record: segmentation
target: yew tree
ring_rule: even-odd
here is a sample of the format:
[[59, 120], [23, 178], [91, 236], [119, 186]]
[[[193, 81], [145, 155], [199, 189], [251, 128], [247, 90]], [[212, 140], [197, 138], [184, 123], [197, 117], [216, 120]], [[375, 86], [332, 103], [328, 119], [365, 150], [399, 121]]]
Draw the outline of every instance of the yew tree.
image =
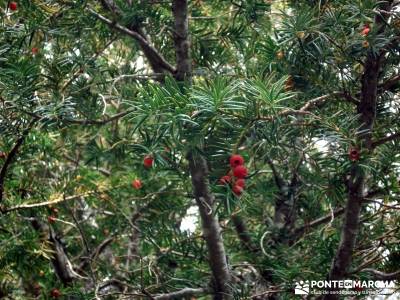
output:
[[[400, 1], [363, 1], [172, 0], [164, 1], [104, 0], [94, 1], [0, 0], [0, 299], [294, 299], [294, 282], [300, 280], [399, 279], [400, 169], [400, 72], [399, 67]], [[337, 295], [327, 295], [324, 299], [339, 299]]]

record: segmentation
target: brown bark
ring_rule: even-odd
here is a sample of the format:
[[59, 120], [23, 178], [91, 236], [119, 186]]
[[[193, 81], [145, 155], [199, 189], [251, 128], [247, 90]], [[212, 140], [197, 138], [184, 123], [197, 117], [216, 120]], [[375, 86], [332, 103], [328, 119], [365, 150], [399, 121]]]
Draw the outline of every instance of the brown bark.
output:
[[[328, 278], [330, 280], [340, 280], [344, 279], [351, 265], [352, 259], [352, 255], [356, 242], [357, 237], [366, 176], [355, 163], [352, 167], [348, 184], [348, 194], [343, 227], [342, 226], [341, 238], [337, 252], [333, 260]], [[376, 116], [377, 93], [380, 70], [383, 63], [384, 56], [383, 52], [378, 54], [369, 50], [365, 63], [365, 69], [361, 81], [361, 89], [360, 102], [357, 109], [360, 116], [361, 130], [358, 137], [358, 142], [364, 145], [368, 150], [373, 150], [372, 134], [373, 126]], [[386, 24], [385, 16], [377, 15], [375, 21], [379, 34], [384, 31]], [[392, 1], [382, 1], [378, 7], [383, 11], [390, 11], [392, 6]], [[331, 294], [324, 297], [325, 300], [339, 299], [339, 295]]]
[[361, 207], [363, 198], [363, 190], [364, 176], [356, 165], [352, 166], [351, 176], [352, 180], [349, 184], [348, 199], [345, 211], [345, 217], [339, 247], [334, 260], [332, 264], [329, 276], [329, 280], [339, 280], [344, 278], [350, 265], [352, 256], [352, 252], [354, 248], [358, 231]]
[[192, 152], [188, 156], [190, 172], [192, 179], [192, 183], [194, 191], [194, 195], [198, 206], [202, 223], [202, 229], [204, 238], [207, 246], [209, 257], [209, 262], [214, 281], [214, 300], [225, 299], [231, 299], [230, 283], [231, 279], [222, 238], [221, 233], [221, 229], [219, 224], [217, 215], [215, 215], [214, 206], [214, 198], [209, 189], [208, 174], [208, 168], [205, 159], [199, 156], [194, 156]]
[[175, 45], [176, 53], [176, 71], [175, 78], [179, 81], [183, 81], [185, 80], [189, 82], [191, 81], [191, 63], [192, 63], [190, 55], [190, 42], [188, 26], [188, 0], [174, 0], [172, 5], [172, 9], [175, 21], [174, 41]]
[[[93, 15], [101, 21], [109, 26], [113, 29], [129, 36], [136, 40], [141, 48], [150, 65], [152, 69], [155, 73], [175, 73], [175, 68], [169, 64], [159, 51], [150, 43], [148, 37], [145, 35], [143, 30], [137, 26], [124, 27], [113, 20], [110, 20], [98, 13], [90, 9], [90, 11]], [[117, 5], [113, 0], [102, 0], [101, 3], [103, 8], [111, 12], [114, 16], [114, 18], [120, 17], [123, 12], [120, 9]]]
[[[214, 210], [214, 197], [209, 188], [208, 173], [209, 173], [206, 160], [202, 157], [189, 152], [187, 156], [189, 163], [190, 174], [191, 176], [194, 196], [199, 209], [202, 226], [203, 235], [208, 249], [209, 263], [213, 277], [214, 292], [213, 299], [217, 300], [228, 299], [232, 299], [230, 287], [231, 277], [228, 265], [220, 227], [217, 216]], [[191, 69], [190, 48], [188, 24], [188, 4], [187, 0], [174, 0], [172, 6], [173, 13], [175, 20], [175, 32], [174, 39], [176, 51], [176, 60], [177, 64], [175, 78], [179, 81], [191, 84]]]

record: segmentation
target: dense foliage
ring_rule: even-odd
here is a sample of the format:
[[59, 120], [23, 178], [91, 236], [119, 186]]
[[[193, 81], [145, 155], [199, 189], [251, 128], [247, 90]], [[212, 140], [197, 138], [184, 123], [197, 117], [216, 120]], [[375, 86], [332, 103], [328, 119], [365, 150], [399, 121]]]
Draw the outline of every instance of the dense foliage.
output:
[[[203, 299], [293, 299], [293, 281], [353, 278], [399, 278], [400, 168], [399, 34], [400, 20], [397, 1], [188, 1], [92, 1], [0, 0], [0, 296], [8, 299], [128, 299], [173, 299], [168, 294], [181, 290], [180, 299], [193, 296]], [[231, 173], [232, 154], [241, 154], [248, 174]], [[245, 177], [241, 184], [235, 177]]]

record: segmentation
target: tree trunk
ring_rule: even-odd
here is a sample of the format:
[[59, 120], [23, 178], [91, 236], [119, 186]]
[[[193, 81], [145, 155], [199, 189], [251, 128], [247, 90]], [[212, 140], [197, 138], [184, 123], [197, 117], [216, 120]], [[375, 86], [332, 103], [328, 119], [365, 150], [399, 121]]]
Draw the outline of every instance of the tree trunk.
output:
[[209, 189], [208, 174], [208, 168], [205, 159], [199, 156], [194, 156], [192, 152], [188, 156], [190, 172], [192, 179], [192, 183], [194, 191], [194, 195], [198, 206], [202, 223], [202, 230], [207, 247], [209, 256], [209, 263], [212, 271], [215, 295], [214, 296], [214, 300], [225, 299], [231, 299], [230, 282], [231, 279], [222, 238], [220, 225], [214, 211], [214, 198]]

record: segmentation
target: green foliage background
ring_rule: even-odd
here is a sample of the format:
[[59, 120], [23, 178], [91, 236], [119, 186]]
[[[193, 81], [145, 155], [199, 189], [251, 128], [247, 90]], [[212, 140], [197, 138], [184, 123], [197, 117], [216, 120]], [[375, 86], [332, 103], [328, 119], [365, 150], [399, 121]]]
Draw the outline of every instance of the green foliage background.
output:
[[[99, 283], [114, 277], [129, 284], [130, 290], [164, 293], [187, 287], [205, 286], [210, 277], [206, 248], [199, 225], [192, 234], [179, 228], [188, 209], [194, 204], [186, 154], [190, 150], [206, 157], [210, 170], [210, 187], [216, 198], [225, 246], [234, 277], [235, 298], [243, 300], [263, 291], [262, 272], [272, 271], [272, 287], [285, 290], [279, 294], [281, 299], [292, 299], [293, 280], [325, 279], [340, 240], [341, 216], [309, 230], [292, 244], [274, 244], [268, 241], [278, 230], [272, 223], [278, 191], [269, 160], [287, 182], [295, 173], [298, 178], [296, 193], [296, 227], [301, 227], [345, 205], [347, 192], [345, 181], [353, 164], [347, 156], [350, 146], [361, 147], [361, 157], [357, 164], [368, 176], [367, 181], [370, 191], [380, 191], [377, 196], [363, 206], [360, 230], [353, 258], [353, 278], [369, 278], [367, 273], [358, 273], [357, 268], [379, 252], [368, 266], [390, 273], [399, 270], [399, 142], [394, 140], [377, 147], [370, 153], [355, 142], [359, 126], [356, 107], [366, 55], [388, 49], [378, 88], [379, 95], [373, 139], [377, 140], [400, 131], [398, 82], [385, 89], [385, 83], [398, 75], [399, 55], [398, 38], [400, 31], [398, 11], [394, 12], [384, 33], [372, 26], [367, 37], [360, 34], [364, 24], [372, 23], [377, 13], [375, 1], [190, 1], [190, 28], [193, 65], [193, 86], [188, 86], [167, 76], [162, 84], [155, 80], [137, 43], [130, 37], [117, 32], [97, 19], [91, 9], [113, 20], [113, 15], [96, 1], [65, 1], [21, 0], [15, 13], [7, 9], [8, 1], [0, 1], [0, 151], [9, 154], [17, 139], [35, 118], [34, 124], [7, 173], [1, 206], [4, 210], [20, 204], [44, 202], [74, 195], [83, 195], [55, 205], [17, 210], [0, 215], [0, 295], [14, 299], [32, 299], [36, 297], [32, 287], [40, 284], [40, 299], [49, 299], [50, 290], [57, 287], [65, 295], [74, 295], [80, 299], [93, 299], [96, 290], [85, 280], [78, 280], [66, 288], [56, 277], [49, 261], [52, 253], [29, 223], [32, 217], [48, 224], [48, 217], [58, 208], [57, 221], [49, 225], [57, 232], [74, 266], [108, 237], [114, 238], [107, 251], [96, 259], [81, 275]], [[119, 24], [128, 27], [143, 26], [154, 47], [174, 65], [173, 20], [169, 1], [115, 1], [124, 13]], [[244, 156], [250, 174], [244, 194], [240, 197], [234, 196], [229, 187], [218, 185], [218, 179], [229, 171], [229, 156], [236, 151]], [[246, 223], [253, 242], [264, 251], [255, 253], [243, 248], [232, 224], [231, 215], [240, 215]], [[134, 229], [140, 231], [139, 256], [126, 268], [128, 237]], [[305, 114], [296, 114], [309, 100], [328, 94], [334, 95]], [[143, 157], [150, 154], [156, 159], [151, 170], [143, 167]], [[144, 183], [141, 190], [132, 189], [131, 181], [138, 178]], [[133, 225], [131, 216], [137, 212], [141, 214]], [[124, 116], [111, 121], [112, 116], [125, 112]]]

